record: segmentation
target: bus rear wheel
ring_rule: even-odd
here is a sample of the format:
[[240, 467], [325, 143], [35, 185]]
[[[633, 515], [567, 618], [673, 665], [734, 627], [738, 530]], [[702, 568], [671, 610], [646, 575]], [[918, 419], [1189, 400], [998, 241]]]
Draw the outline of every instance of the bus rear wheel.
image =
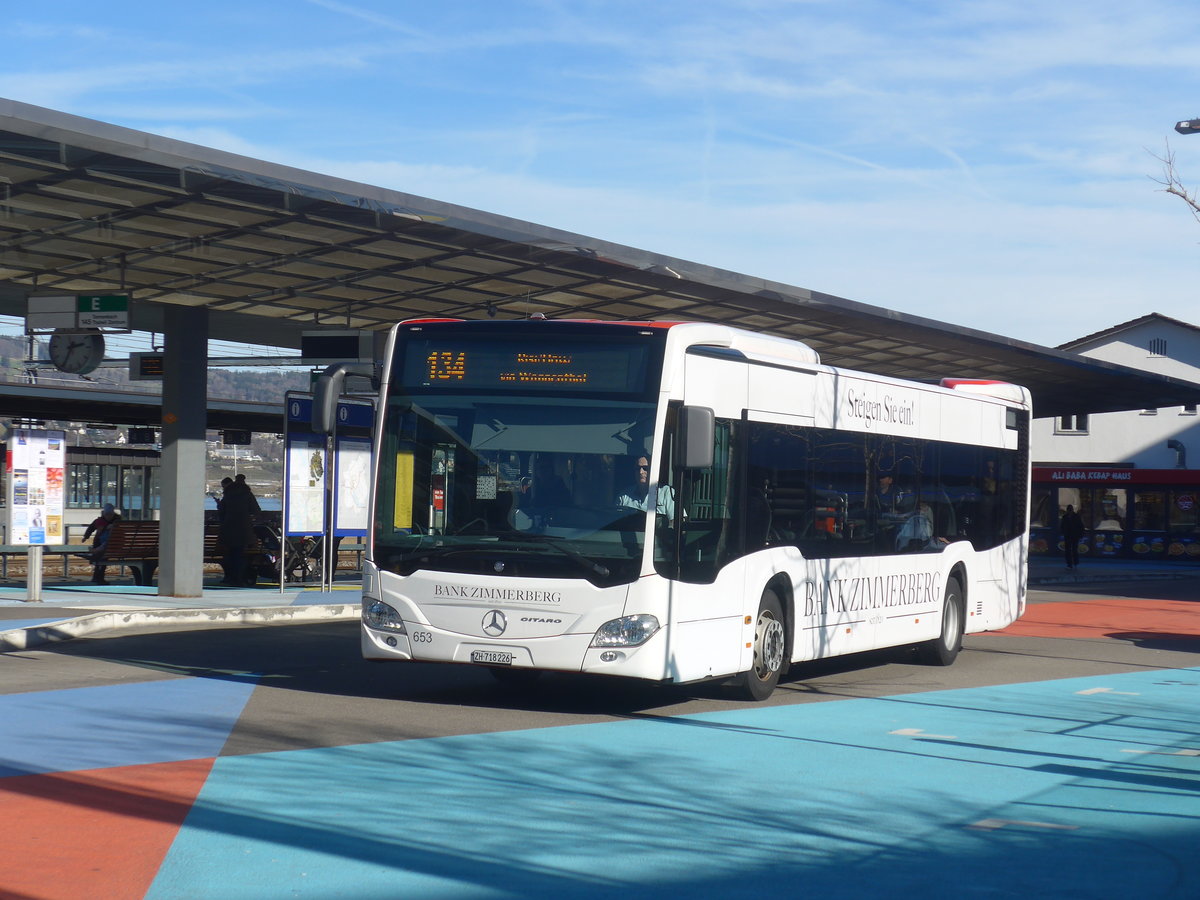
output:
[[964, 600], [961, 587], [957, 579], [952, 577], [947, 582], [942, 613], [941, 629], [938, 638], [918, 646], [918, 656], [921, 662], [929, 665], [948, 666], [952, 664], [961, 650], [965, 624]]
[[763, 594], [756, 619], [753, 646], [753, 664], [750, 670], [741, 674], [735, 683], [737, 693], [746, 700], [760, 701], [769, 697], [777, 685], [784, 668], [786, 643], [781, 602], [776, 593], [769, 587]]

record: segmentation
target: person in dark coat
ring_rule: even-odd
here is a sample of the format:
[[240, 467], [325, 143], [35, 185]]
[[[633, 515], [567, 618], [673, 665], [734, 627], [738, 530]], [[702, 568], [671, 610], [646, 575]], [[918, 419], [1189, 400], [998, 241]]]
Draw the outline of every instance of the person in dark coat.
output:
[[261, 510], [257, 501], [243, 474], [239, 474], [225, 489], [219, 508], [220, 512], [220, 541], [224, 549], [223, 565], [225, 574], [222, 584], [233, 586], [246, 586], [246, 549], [254, 537], [253, 516]]
[[1074, 510], [1073, 505], [1068, 504], [1061, 519], [1060, 530], [1064, 543], [1064, 552], [1067, 568], [1074, 568], [1079, 565], [1079, 545], [1084, 533], [1084, 529], [1082, 520], [1078, 513]]
[[[105, 503], [100, 515], [87, 526], [83, 536], [84, 543], [94, 535], [93, 546], [91, 557], [94, 560], [102, 559], [104, 547], [110, 535], [109, 529], [115, 522], [121, 520], [112, 503]], [[91, 584], [106, 584], [105, 576], [106, 566], [102, 564], [94, 564]]]
[[227, 476], [222, 479], [220, 484], [222, 493], [220, 497], [210, 492], [209, 496], [213, 498], [218, 512], [218, 521], [220, 521], [224, 500], [224, 494], [234, 482], [234, 479]]

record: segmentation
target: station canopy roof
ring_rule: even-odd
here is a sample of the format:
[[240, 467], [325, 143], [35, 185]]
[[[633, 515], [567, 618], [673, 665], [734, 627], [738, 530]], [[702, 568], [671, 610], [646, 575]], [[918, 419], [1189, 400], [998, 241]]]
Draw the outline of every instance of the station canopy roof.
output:
[[27, 296], [125, 292], [131, 297], [130, 324], [135, 330], [160, 331], [166, 304], [207, 307], [212, 338], [298, 349], [301, 332], [319, 328], [384, 330], [402, 319], [425, 316], [522, 318], [532, 314], [605, 320], [714, 321], [803, 341], [818, 351], [824, 363], [921, 381], [952, 377], [1006, 380], [1031, 388], [1038, 417], [1200, 403], [1200, 385], [1100, 362], [1070, 353], [656, 254], [434, 200], [285, 167], [0, 98], [0, 314], [25, 316]]

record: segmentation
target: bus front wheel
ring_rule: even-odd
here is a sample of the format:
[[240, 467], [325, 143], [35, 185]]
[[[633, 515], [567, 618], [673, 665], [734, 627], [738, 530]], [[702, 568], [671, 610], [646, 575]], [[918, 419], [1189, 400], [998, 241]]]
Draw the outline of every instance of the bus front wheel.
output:
[[781, 603], [776, 593], [768, 588], [763, 594], [756, 619], [753, 646], [753, 664], [750, 670], [741, 674], [735, 684], [738, 694], [747, 700], [760, 701], [769, 697], [777, 685], [785, 665], [785, 652], [786, 644]]
[[941, 629], [938, 638], [918, 646], [918, 656], [921, 661], [929, 665], [948, 666], [953, 663], [961, 649], [965, 625], [964, 600], [961, 587], [956, 578], [950, 578], [947, 582], [942, 613]]

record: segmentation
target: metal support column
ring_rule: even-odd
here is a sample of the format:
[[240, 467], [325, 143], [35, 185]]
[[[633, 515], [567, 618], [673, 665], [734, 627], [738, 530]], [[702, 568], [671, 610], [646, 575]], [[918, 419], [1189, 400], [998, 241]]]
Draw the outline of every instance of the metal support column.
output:
[[208, 312], [204, 308], [168, 306], [164, 310], [165, 357], [162, 400], [161, 523], [160, 527], [159, 596], [200, 597], [203, 589], [203, 546], [206, 446]]

